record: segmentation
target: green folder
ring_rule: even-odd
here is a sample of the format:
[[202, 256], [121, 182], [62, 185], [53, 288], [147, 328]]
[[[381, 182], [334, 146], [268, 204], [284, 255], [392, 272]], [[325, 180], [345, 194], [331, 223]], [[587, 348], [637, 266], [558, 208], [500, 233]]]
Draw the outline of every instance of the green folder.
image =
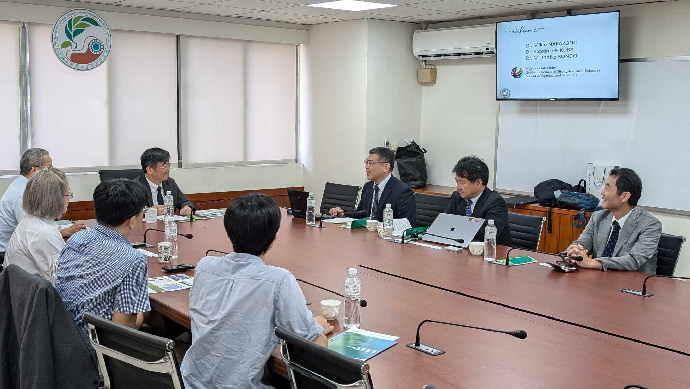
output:
[[353, 229], [362, 227], [366, 227], [367, 221], [369, 219], [367, 216], [366, 218], [362, 218], [351, 222], [351, 227], [349, 228]]
[[[516, 257], [510, 258], [510, 264], [513, 265], [522, 265], [537, 262], [536, 260], [529, 256], [523, 256], [521, 257]], [[498, 259], [491, 262], [496, 263], [505, 264], [505, 258], [503, 259]]]

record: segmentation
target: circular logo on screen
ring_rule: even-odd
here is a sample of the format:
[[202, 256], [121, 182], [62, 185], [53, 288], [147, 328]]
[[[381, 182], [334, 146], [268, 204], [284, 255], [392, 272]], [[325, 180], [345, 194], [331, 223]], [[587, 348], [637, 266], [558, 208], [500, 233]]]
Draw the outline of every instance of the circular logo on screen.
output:
[[510, 97], [510, 90], [508, 88], [504, 88], [500, 90], [500, 94], [502, 98], [506, 98]]
[[523, 73], [523, 69], [518, 67], [515, 67], [511, 69], [511, 76], [514, 78], [518, 78], [522, 77]]
[[111, 32], [105, 20], [93, 11], [86, 9], [70, 9], [60, 16], [53, 28], [51, 38], [53, 49], [59, 60], [65, 65], [75, 70], [82, 71], [92, 70], [102, 64], [107, 58], [111, 49]]

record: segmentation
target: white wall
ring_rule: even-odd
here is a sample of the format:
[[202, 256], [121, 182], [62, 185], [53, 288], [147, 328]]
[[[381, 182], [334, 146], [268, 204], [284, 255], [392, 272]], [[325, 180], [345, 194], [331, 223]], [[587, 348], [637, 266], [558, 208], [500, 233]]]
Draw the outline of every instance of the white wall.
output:
[[[422, 145], [428, 149], [427, 162], [429, 169], [429, 184], [453, 186], [453, 178], [450, 172], [454, 163], [461, 157], [468, 154], [478, 155], [489, 164], [493, 183], [498, 104], [495, 100], [495, 59], [474, 59], [439, 61], [434, 62], [438, 69], [438, 79], [436, 85], [423, 87], [421, 135]], [[596, 12], [621, 9], [621, 58], [680, 56], [690, 55], [690, 40], [686, 39], [690, 32], [690, 24], [686, 23], [690, 16], [690, 2], [667, 2], [596, 10]], [[690, 217], [653, 213], [663, 223], [663, 232], [690, 237]], [[690, 275], [690, 246], [686, 246], [681, 255], [675, 275]], [[582, 13], [592, 11], [576, 11]]]
[[402, 144], [404, 138], [418, 140], [421, 111], [421, 88], [416, 80], [417, 60], [413, 57], [411, 45], [412, 33], [418, 26], [407, 23], [359, 20], [312, 26], [309, 31], [309, 44], [302, 47], [300, 55], [300, 160], [305, 168], [305, 189], [315, 193], [318, 205], [326, 181], [362, 186], [366, 180], [363, 162], [370, 147], [383, 145], [383, 138]]
[[416, 24], [371, 20], [368, 23], [367, 74], [366, 149], [382, 145], [385, 138], [404, 146], [404, 139], [420, 141], [421, 108], [421, 86], [417, 81], [417, 69], [421, 66], [412, 53], [412, 33], [420, 27]]
[[361, 185], [365, 179], [363, 163], [366, 137], [367, 54], [367, 20], [334, 23], [312, 26], [309, 31], [309, 45], [301, 46], [300, 59], [300, 159], [304, 167], [304, 186], [307, 191], [314, 191], [318, 205], [326, 181], [355, 185]]
[[[303, 167], [299, 164], [279, 165], [236, 166], [228, 167], [184, 169], [173, 169], [171, 175], [176, 181], [184, 193], [204, 193], [259, 189], [268, 189], [288, 187], [301, 187], [303, 182]], [[93, 191], [100, 181], [98, 173], [74, 173], [68, 175], [71, 189], [75, 196], [73, 201], [92, 201]], [[17, 176], [0, 176], [0, 193], [4, 193], [7, 188]], [[56, 167], [60, 166], [56, 160]]]

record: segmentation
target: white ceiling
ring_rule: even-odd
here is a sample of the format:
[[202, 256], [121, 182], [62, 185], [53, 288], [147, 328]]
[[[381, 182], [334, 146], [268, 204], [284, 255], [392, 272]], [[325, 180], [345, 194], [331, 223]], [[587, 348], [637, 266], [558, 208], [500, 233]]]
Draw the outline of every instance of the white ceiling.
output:
[[81, 7], [86, 3], [107, 4], [125, 10], [130, 7], [145, 9], [152, 9], [204, 15], [209, 15], [310, 25], [348, 20], [365, 19], [376, 19], [420, 23], [426, 22], [430, 23], [471, 19], [517, 15], [532, 12], [547, 12], [586, 8], [615, 6], [677, 0], [488, 0], [367, 0], [373, 2], [395, 4], [399, 6], [368, 11], [352, 12], [310, 7], [306, 6], [331, 0], [66, 0], [71, 3], [78, 3]]

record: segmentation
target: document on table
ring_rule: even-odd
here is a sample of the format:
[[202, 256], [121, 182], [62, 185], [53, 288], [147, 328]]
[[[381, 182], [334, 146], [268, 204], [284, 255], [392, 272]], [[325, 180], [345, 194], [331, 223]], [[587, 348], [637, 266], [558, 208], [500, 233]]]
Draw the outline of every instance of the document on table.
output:
[[158, 277], [148, 279], [148, 294], [167, 292], [187, 289], [192, 287], [194, 277], [183, 274], [175, 274], [171, 275]]
[[155, 253], [148, 250], [147, 250], [140, 248], [135, 249], [141, 252], [147, 256], [150, 257], [158, 257], [158, 254]]
[[398, 337], [364, 330], [358, 328], [354, 328], [332, 337], [328, 343], [328, 348], [341, 354], [349, 357], [365, 361], [377, 355], [387, 349], [398, 343], [397, 341]]
[[324, 223], [339, 224], [348, 223], [353, 221], [357, 219], [352, 218], [344, 217], [342, 218], [324, 219], [323, 221]]

